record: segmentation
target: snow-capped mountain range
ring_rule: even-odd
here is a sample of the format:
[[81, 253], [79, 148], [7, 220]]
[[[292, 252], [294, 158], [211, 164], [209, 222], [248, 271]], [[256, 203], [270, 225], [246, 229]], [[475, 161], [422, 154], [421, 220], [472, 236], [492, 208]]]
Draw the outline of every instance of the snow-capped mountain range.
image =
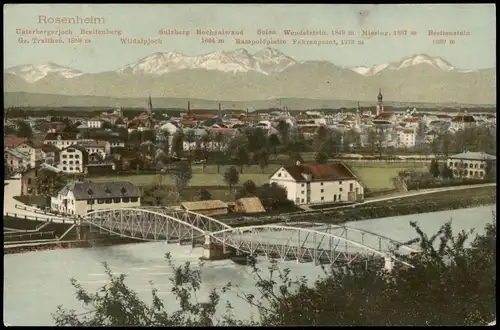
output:
[[31, 64], [16, 66], [6, 70], [6, 73], [10, 73], [20, 77], [26, 81], [32, 83], [39, 80], [44, 78], [50, 74], [55, 74], [65, 78], [73, 78], [84, 74], [83, 72], [73, 69], [50, 62], [47, 63], [36, 65]]
[[[240, 48], [233, 51], [219, 51], [198, 56], [186, 56], [177, 52], [157, 52], [116, 70], [118, 74], [137, 75], [161, 75], [182, 70], [202, 69], [230, 73], [241, 73], [254, 72], [266, 75], [271, 75], [279, 73], [292, 66], [299, 64], [306, 63], [297, 61], [275, 49], [265, 48], [253, 54], [244, 49]], [[433, 57], [423, 54], [406, 57], [402, 61], [385, 64], [379, 64], [370, 68], [361, 66], [349, 69], [363, 76], [372, 76], [388, 70], [393, 71], [425, 64], [442, 71], [454, 71], [455, 67], [440, 57]], [[73, 78], [84, 74], [83, 72], [67, 67], [61, 66], [54, 63], [47, 63], [38, 65], [31, 64], [17, 66], [9, 69], [5, 72], [15, 75], [30, 83], [35, 82], [53, 74], [66, 78]]]
[[379, 64], [369, 68], [363, 66], [352, 68], [352, 70], [362, 75], [366, 76], [371, 75], [375, 75], [385, 70], [400, 70], [404, 68], [412, 67], [423, 64], [429, 65], [437, 69], [444, 71], [449, 71], [456, 70], [455, 67], [440, 57], [432, 57], [428, 55], [424, 54], [417, 55], [406, 57], [402, 61], [385, 64]]
[[48, 103], [48, 94], [74, 96], [78, 95], [120, 98], [142, 97], [149, 94], [156, 97], [238, 101], [249, 101], [287, 98], [364, 101], [371, 101], [381, 88], [384, 92], [384, 100], [439, 103], [495, 104], [496, 100], [496, 72], [495, 68], [465, 71], [458, 69], [441, 58], [422, 54], [410, 56], [398, 61], [367, 67], [344, 68], [329, 61], [298, 61], [275, 49], [266, 48], [252, 54], [242, 48], [231, 51], [219, 51], [198, 56], [188, 56], [175, 52], [154, 53], [115, 70], [97, 73], [86, 73], [52, 63], [37, 65], [23, 65], [4, 70], [4, 93], [13, 92], [28, 94], [45, 95], [42, 102], [40, 98], [27, 96], [15, 104], [59, 104], [56, 98]]

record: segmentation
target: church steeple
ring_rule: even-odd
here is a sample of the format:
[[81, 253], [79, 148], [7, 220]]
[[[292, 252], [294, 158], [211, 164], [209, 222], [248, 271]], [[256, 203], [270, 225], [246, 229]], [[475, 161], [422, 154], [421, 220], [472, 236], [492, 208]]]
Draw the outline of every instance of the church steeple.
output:
[[381, 92], [381, 89], [379, 89], [379, 93], [377, 99], [378, 99], [377, 106], [376, 116], [378, 116], [384, 112], [383, 100], [383, 96]]
[[151, 95], [149, 94], [148, 104], [147, 111], [149, 115], [151, 115], [152, 109], [153, 109]]

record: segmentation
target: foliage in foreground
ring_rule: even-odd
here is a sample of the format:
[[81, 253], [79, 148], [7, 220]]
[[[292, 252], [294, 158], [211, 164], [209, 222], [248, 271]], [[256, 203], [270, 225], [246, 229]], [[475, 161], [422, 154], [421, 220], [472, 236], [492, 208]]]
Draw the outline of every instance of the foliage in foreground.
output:
[[167, 312], [156, 290], [152, 289], [153, 303], [149, 305], [139, 299], [137, 294], [124, 284], [125, 275], [116, 275], [105, 265], [110, 282], [93, 294], [88, 293], [75, 279], [70, 280], [77, 292], [77, 299], [90, 310], [82, 314], [59, 307], [53, 317], [57, 326], [222, 326], [260, 325], [264, 326], [297, 325], [484, 325], [496, 318], [496, 218], [492, 224], [488, 224], [484, 235], [477, 235], [468, 249], [464, 244], [472, 232], [453, 235], [450, 222], [445, 224], [434, 236], [428, 237], [415, 223], [411, 223], [419, 238], [406, 244], [418, 242], [422, 252], [402, 258], [412, 264], [414, 268], [395, 267], [391, 273], [384, 272], [380, 267], [367, 269], [363, 266], [325, 269], [325, 276], [310, 284], [305, 278], [291, 279], [289, 268], [281, 270], [274, 264], [269, 278], [264, 278], [260, 270], [255, 265], [251, 266], [260, 295], [260, 300], [255, 295], [238, 293], [238, 297], [257, 308], [260, 317], [258, 322], [253, 320], [238, 320], [234, 315], [232, 306], [227, 301], [225, 315], [217, 318], [216, 311], [226, 290], [234, 290], [230, 284], [220, 290], [213, 289], [206, 301], [199, 301], [197, 296], [202, 285], [201, 269], [195, 269], [187, 262], [181, 266], [174, 266], [168, 254], [166, 259], [173, 271], [171, 292], [179, 304], [177, 311]]

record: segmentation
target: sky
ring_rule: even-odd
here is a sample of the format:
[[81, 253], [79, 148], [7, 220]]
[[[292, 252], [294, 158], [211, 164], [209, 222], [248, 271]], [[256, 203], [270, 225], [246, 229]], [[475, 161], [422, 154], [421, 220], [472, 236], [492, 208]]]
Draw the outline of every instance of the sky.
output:
[[[8, 68], [19, 65], [52, 62], [90, 73], [115, 70], [156, 52], [178, 52], [191, 57], [220, 50], [229, 51], [239, 48], [244, 48], [253, 53], [268, 45], [243, 45], [236, 43], [236, 38], [248, 40], [273, 39], [287, 44], [273, 44], [269, 46], [299, 61], [316, 60], [327, 60], [344, 67], [367, 66], [398, 61], [407, 56], [421, 54], [441, 57], [457, 68], [466, 69], [492, 68], [496, 66], [496, 21], [494, 4], [410, 5], [352, 5], [319, 4], [297, 5], [238, 4], [207, 4], [185, 5], [163, 4], [109, 4], [105, 5], [91, 4], [12, 4], [4, 6], [4, 67]], [[202, 36], [195, 33], [197, 29], [244, 31], [242, 36], [216, 37], [225, 40], [223, 44], [202, 43]], [[103, 24], [84, 24], [51, 23], [52, 18], [102, 18]], [[284, 36], [285, 29], [296, 30], [328, 30], [328, 36]], [[354, 44], [341, 45], [325, 44], [293, 44], [293, 39], [306, 41], [325, 41], [354, 40]], [[190, 31], [191, 36], [159, 36], [159, 29], [173, 29]], [[121, 31], [121, 35], [80, 35], [81, 28], [89, 30]], [[428, 30], [452, 32], [467, 32], [471, 35], [443, 36], [428, 36]], [[156, 42], [149, 45], [139, 44], [123, 44], [122, 39], [143, 38]], [[362, 31], [378, 31], [391, 33], [390, 36], [373, 36], [369, 38], [361, 36]], [[354, 36], [333, 36], [331, 31], [354, 31]], [[63, 40], [64, 44], [42, 43], [46, 38]], [[275, 30], [276, 35], [257, 35], [259, 30]], [[73, 33], [48, 36], [46, 31], [61, 33]], [[70, 43], [70, 38], [75, 39], [83, 38], [81, 43]], [[397, 31], [407, 31], [405, 35], [396, 35]], [[27, 34], [26, 30], [33, 30], [38, 34]], [[456, 42], [450, 45], [449, 40]]]

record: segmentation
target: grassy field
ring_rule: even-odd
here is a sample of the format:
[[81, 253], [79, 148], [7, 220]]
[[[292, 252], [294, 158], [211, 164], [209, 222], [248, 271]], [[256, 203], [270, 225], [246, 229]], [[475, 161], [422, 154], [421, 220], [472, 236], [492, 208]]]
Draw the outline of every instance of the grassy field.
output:
[[[350, 166], [366, 187], [374, 191], [385, 190], [394, 188], [391, 179], [396, 176], [399, 171], [406, 170], [427, 171], [427, 165], [423, 164], [406, 164], [402, 161], [399, 166], [383, 167], [369, 167], [365, 164], [362, 166], [350, 165]], [[194, 165], [192, 178], [189, 184], [192, 186], [225, 186], [223, 175], [228, 166], [221, 166], [219, 175], [217, 172], [217, 167], [213, 165], [207, 165], [203, 170], [201, 165]], [[172, 185], [172, 177], [168, 174], [151, 174], [145, 175], [110, 176], [98, 178], [90, 178], [89, 180], [93, 182], [127, 181], [139, 186], [148, 186], [160, 183], [163, 185]], [[269, 177], [280, 165], [269, 165], [263, 172], [261, 168], [257, 166], [250, 166], [244, 167], [243, 174], [240, 174], [239, 185], [243, 184], [246, 180], [253, 180], [258, 186], [269, 182]]]
[[373, 191], [377, 191], [390, 189], [394, 188], [392, 178], [397, 176], [399, 171], [410, 170], [414, 170], [420, 172], [427, 171], [428, 169], [426, 165], [422, 164], [421, 166], [419, 165], [409, 167], [363, 167], [359, 167], [351, 166], [356, 175], [360, 178], [361, 182], [368, 188]]
[[[228, 166], [221, 166], [219, 175], [217, 172], [217, 166], [207, 165], [203, 171], [200, 165], [194, 165], [192, 178], [189, 184], [192, 186], [225, 186], [226, 184], [223, 179], [224, 172], [225, 172]], [[92, 182], [128, 181], [138, 186], [148, 186], [160, 183], [163, 185], [173, 185], [171, 175], [167, 174], [149, 174], [147, 175], [108, 176], [107, 177], [93, 178], [88, 179]], [[269, 176], [278, 168], [277, 164], [276, 166], [269, 166], [263, 171], [257, 166], [253, 166], [245, 167], [239, 177], [239, 186], [248, 180], [253, 180], [258, 186], [269, 182]]]

